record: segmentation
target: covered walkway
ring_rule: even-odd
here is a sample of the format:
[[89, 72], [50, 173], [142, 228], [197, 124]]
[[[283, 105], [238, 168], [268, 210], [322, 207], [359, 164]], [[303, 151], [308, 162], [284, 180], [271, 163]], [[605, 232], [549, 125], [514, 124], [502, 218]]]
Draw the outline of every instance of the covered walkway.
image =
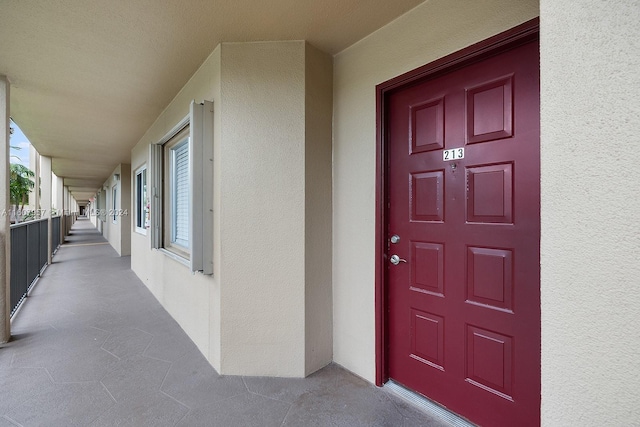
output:
[[378, 389], [336, 365], [331, 365], [305, 379], [287, 379], [221, 376], [211, 367], [193, 343], [132, 272], [129, 257], [119, 257], [87, 219], [79, 219], [31, 294], [15, 317], [12, 327], [13, 341], [0, 347], [0, 426], [282, 426], [440, 426], [449, 424], [431, 418], [388, 392]]

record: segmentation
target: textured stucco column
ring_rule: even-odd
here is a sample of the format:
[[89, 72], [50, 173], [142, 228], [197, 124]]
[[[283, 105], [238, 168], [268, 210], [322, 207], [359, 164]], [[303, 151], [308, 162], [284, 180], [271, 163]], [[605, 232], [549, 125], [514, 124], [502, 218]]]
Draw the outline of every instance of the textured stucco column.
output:
[[57, 212], [57, 215], [62, 215], [63, 205], [63, 178], [54, 175], [54, 180], [52, 185], [53, 185], [55, 189], [54, 194], [55, 192], [55, 198], [53, 201], [53, 205]]
[[[36, 184], [32, 190], [29, 193], [28, 205], [29, 209], [36, 212], [36, 219], [40, 213], [37, 211], [40, 209], [45, 209], [41, 205], [40, 201], [41, 195], [39, 191], [38, 192], [37, 178], [35, 180]], [[34, 172], [34, 177], [37, 177], [41, 176], [40, 171], [40, 156], [36, 149], [32, 146], [29, 146], [29, 169]]]
[[9, 132], [9, 99], [10, 85], [8, 79], [4, 76], [0, 76], [0, 162], [2, 173], [0, 173], [0, 202], [3, 213], [0, 217], [0, 343], [6, 343], [10, 338], [10, 227], [9, 217], [6, 213], [9, 207]]
[[63, 185], [63, 202], [62, 206], [64, 221], [64, 228], [63, 237], [60, 242], [64, 242], [64, 236], [68, 235], [70, 229], [72, 224], [71, 220], [71, 216], [70, 199], [69, 194], [68, 187]]
[[51, 157], [44, 156], [40, 156], [39, 168], [40, 178], [40, 200], [41, 218], [48, 218], [48, 264], [51, 264], [52, 252], [52, 224], [51, 220], [52, 204], [52, 175], [51, 164], [52, 162]]
[[541, 228], [542, 426], [628, 426], [640, 423], [640, 336], [638, 329], [640, 298], [640, 235], [637, 218], [640, 207], [640, 152], [638, 148], [638, 130], [640, 126], [640, 103], [638, 2], [634, 0], [584, 1], [579, 6], [563, 0], [544, 0], [540, 2], [541, 21]]
[[56, 208], [56, 216], [61, 216], [60, 223], [60, 233], [59, 237], [61, 242], [63, 242], [64, 231], [63, 227], [64, 223], [63, 208], [63, 179], [59, 177], [52, 173], [52, 191], [54, 194], [52, 202], [53, 208]]
[[332, 61], [330, 56], [301, 41], [287, 42], [231, 43], [221, 45], [221, 101], [217, 104], [221, 115], [220, 155], [222, 159], [220, 206], [224, 207], [220, 215], [221, 241], [220, 267], [222, 280], [220, 295], [220, 336], [221, 374], [303, 377], [328, 364], [332, 356], [331, 217], [331, 128], [332, 106]]

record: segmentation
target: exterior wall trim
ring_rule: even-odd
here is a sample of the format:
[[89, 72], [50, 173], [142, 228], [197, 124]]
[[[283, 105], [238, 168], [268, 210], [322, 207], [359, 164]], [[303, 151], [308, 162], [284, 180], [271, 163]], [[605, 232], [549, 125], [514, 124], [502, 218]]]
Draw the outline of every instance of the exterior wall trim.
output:
[[387, 152], [386, 106], [388, 95], [394, 90], [417, 81], [436, 78], [444, 74], [526, 43], [539, 39], [539, 18], [535, 18], [511, 29], [394, 78], [376, 86], [376, 205], [375, 240], [375, 303], [376, 323], [375, 327], [376, 371], [376, 385], [381, 386], [389, 379], [386, 335], [387, 327], [387, 285], [386, 281], [387, 249], [387, 182], [386, 173], [388, 157]]

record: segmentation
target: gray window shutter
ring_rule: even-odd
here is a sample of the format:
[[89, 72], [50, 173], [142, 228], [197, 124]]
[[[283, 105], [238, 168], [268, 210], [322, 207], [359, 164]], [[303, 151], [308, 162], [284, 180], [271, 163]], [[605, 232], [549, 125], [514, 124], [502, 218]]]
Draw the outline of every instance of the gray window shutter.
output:
[[162, 157], [163, 149], [162, 145], [150, 144], [150, 151], [149, 166], [150, 189], [148, 197], [150, 197], [150, 218], [151, 224], [150, 228], [151, 240], [151, 247], [157, 249], [162, 247], [162, 201], [161, 197], [162, 193], [162, 184], [163, 162]]
[[208, 275], [213, 274], [213, 102], [205, 101], [201, 104], [192, 102], [190, 109], [191, 122], [190, 133], [191, 144], [190, 169], [192, 186], [191, 199], [191, 227], [190, 231], [191, 255], [190, 259], [192, 272], [198, 271]]

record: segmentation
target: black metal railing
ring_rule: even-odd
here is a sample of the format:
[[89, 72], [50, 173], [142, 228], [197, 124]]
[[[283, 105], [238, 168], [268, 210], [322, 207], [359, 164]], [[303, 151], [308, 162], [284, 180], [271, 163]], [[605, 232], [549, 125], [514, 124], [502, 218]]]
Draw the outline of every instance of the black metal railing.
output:
[[57, 216], [52, 218], [52, 255], [57, 249], [61, 243], [62, 236], [61, 235], [61, 216]]
[[62, 231], [61, 235], [64, 243], [64, 236], [68, 236], [71, 232], [73, 225], [76, 221], [78, 216], [78, 214], [74, 212], [70, 213], [68, 213], [62, 216], [61, 223]]
[[48, 219], [41, 219], [13, 225], [11, 227], [11, 266], [10, 283], [11, 315], [13, 315], [48, 262]]

